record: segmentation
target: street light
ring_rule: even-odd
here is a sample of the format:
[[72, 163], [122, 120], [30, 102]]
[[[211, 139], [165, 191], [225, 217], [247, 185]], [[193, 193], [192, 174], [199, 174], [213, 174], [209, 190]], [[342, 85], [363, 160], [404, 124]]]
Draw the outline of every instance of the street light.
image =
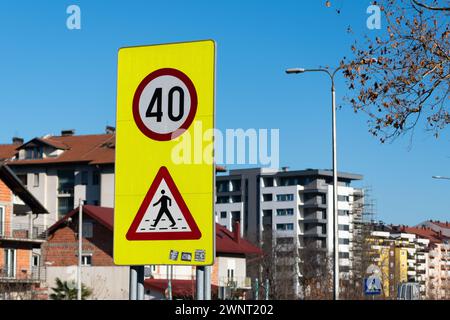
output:
[[335, 113], [336, 109], [335, 104], [335, 94], [334, 77], [337, 72], [343, 68], [342, 65], [332, 72], [326, 69], [314, 69], [294, 68], [286, 69], [286, 74], [296, 74], [308, 72], [324, 72], [330, 77], [331, 83], [332, 112], [332, 156], [333, 168], [332, 166], [333, 174], [333, 248], [334, 257], [333, 262], [334, 266], [333, 279], [333, 290], [334, 300], [339, 300], [339, 257], [338, 218], [337, 195], [337, 160], [336, 137], [336, 117]]

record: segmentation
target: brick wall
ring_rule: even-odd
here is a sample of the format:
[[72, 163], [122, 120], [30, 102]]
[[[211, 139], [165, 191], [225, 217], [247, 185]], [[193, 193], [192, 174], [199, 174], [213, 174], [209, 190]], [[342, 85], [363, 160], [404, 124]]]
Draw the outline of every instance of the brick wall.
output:
[[[78, 225], [78, 218], [76, 214], [72, 218], [72, 222], [63, 224], [55, 231], [49, 235], [48, 241], [42, 245], [42, 255], [44, 263], [53, 266], [69, 266], [78, 264], [78, 239], [77, 235]], [[83, 238], [83, 254], [92, 254], [92, 266], [114, 266], [112, 255], [113, 249], [113, 233], [108, 229], [96, 221], [90, 220], [93, 224], [93, 238]]]

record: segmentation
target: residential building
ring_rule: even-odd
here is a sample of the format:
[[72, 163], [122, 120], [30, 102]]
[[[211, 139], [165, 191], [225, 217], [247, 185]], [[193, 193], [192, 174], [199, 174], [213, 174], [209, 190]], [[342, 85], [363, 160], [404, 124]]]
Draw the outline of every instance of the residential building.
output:
[[371, 237], [367, 240], [371, 243], [373, 261], [380, 267], [382, 275], [383, 295], [387, 298], [396, 298], [398, 286], [401, 283], [411, 282], [418, 283], [422, 297], [427, 297], [427, 283], [428, 275], [427, 271], [428, 257], [428, 248], [430, 240], [425, 238], [419, 237], [414, 232], [409, 232], [407, 226], [390, 226], [380, 225], [371, 233]]
[[[331, 254], [333, 249], [333, 203], [332, 199], [333, 189], [332, 182], [333, 178], [331, 170], [323, 170], [311, 169], [290, 171], [286, 168], [279, 170], [261, 168], [232, 170], [228, 174], [216, 176], [216, 205], [215, 209], [216, 221], [231, 230], [235, 221], [239, 221], [241, 226], [240, 233], [254, 243], [262, 245], [264, 241], [290, 243], [290, 247], [294, 247], [293, 253], [306, 247], [311, 247]], [[361, 175], [339, 172], [338, 177], [338, 188], [339, 260], [341, 277], [348, 277], [351, 268], [352, 254], [351, 250], [354, 209], [359, 205], [363, 198], [362, 190], [351, 186], [352, 181], [361, 180]], [[291, 284], [296, 294], [301, 290], [298, 277], [302, 277], [298, 265], [299, 259], [292, 258], [290, 264], [293, 271]]]
[[[261, 249], [242, 238], [239, 232], [239, 222], [237, 222], [233, 232], [222, 226], [216, 223], [216, 258], [214, 264], [211, 268], [211, 273], [212, 295], [220, 299], [226, 299], [235, 296], [250, 295], [252, 281], [247, 275], [246, 265], [249, 257], [258, 258], [262, 253]], [[157, 299], [165, 298], [169, 278], [171, 279], [172, 285], [173, 297], [179, 297], [190, 298], [195, 297], [195, 276], [196, 274], [194, 266], [150, 266], [151, 270], [151, 274], [149, 279], [145, 280], [148, 298]]]
[[[40, 287], [45, 278], [45, 273], [41, 264], [40, 249], [40, 245], [45, 241], [46, 235], [45, 229], [41, 226], [34, 223], [34, 220], [41, 215], [49, 213], [42, 205], [25, 187], [14, 173], [4, 164], [0, 163], [0, 299], [36, 299], [41, 297]], [[24, 218], [22, 223], [17, 222], [19, 216]]]
[[[94, 291], [89, 299], [125, 300], [129, 298], [129, 266], [115, 266], [113, 259], [113, 209], [89, 205], [84, 205], [83, 209], [82, 242], [82, 283]], [[71, 281], [77, 281], [79, 231], [78, 226], [79, 216], [78, 218], [79, 208], [75, 208], [48, 229], [48, 241], [42, 245], [42, 257], [46, 268], [48, 288], [55, 287], [56, 278]]]
[[431, 299], [450, 299], [450, 238], [445, 236], [442, 230], [444, 226], [448, 226], [448, 222], [440, 223], [442, 228], [436, 228], [432, 229], [428, 224], [420, 224], [416, 227], [409, 227], [405, 229], [410, 233], [413, 233], [420, 237], [430, 240], [428, 251], [427, 272], [428, 277], [427, 282], [427, 297]]
[[73, 130], [63, 130], [59, 136], [48, 135], [34, 138], [24, 143], [21, 138], [14, 138], [12, 145], [0, 145], [0, 159], [4, 159], [26, 187], [48, 210], [49, 214], [38, 218], [36, 222], [49, 227], [79, 204], [79, 199], [84, 200], [86, 204], [110, 207], [114, 206], [114, 175], [115, 141], [114, 127], [107, 127], [105, 134], [87, 135], [75, 135]]

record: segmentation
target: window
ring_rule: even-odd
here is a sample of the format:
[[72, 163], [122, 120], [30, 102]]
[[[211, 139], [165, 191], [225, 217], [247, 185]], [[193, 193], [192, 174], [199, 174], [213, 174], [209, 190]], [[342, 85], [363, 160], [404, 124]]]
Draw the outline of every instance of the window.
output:
[[278, 224], [277, 223], [276, 228], [278, 231], [282, 231], [293, 230], [293, 224], [291, 223], [286, 223], [284, 224]]
[[25, 159], [42, 159], [43, 157], [43, 150], [42, 146], [36, 146], [32, 147], [29, 147], [25, 149]]
[[34, 173], [34, 180], [33, 178], [34, 182], [33, 186], [35, 187], [39, 187], [39, 173]]
[[232, 191], [240, 191], [241, 189], [241, 181], [239, 180], [231, 180], [232, 187]]
[[21, 182], [24, 186], [27, 186], [28, 182], [27, 184], [27, 174], [17, 174], [17, 176]]
[[345, 231], [349, 231], [349, 225], [339, 225], [338, 228], [338, 230]]
[[263, 181], [264, 187], [271, 187], [274, 185], [273, 181], [275, 180], [272, 178], [263, 178]]
[[99, 171], [94, 171], [93, 174], [93, 179], [92, 181], [93, 185], [99, 185], [100, 183], [100, 175]]
[[338, 195], [337, 200], [339, 201], [343, 201], [348, 202], [349, 200], [349, 196]]
[[4, 229], [5, 213], [5, 207], [1, 206], [0, 207], [0, 236], [2, 236], [4, 235], [5, 227]]
[[234, 269], [227, 269], [227, 277], [228, 281], [233, 281], [234, 277]]
[[228, 203], [229, 201], [229, 197], [225, 196], [218, 196], [217, 199], [217, 203]]
[[84, 239], [85, 238], [92, 238], [93, 236], [93, 223], [89, 221], [85, 222], [83, 222], [82, 231]]
[[231, 202], [234, 203], [242, 202], [241, 201], [241, 196], [239, 195], [235, 195], [237, 196], [232, 196], [231, 198]]
[[82, 266], [91, 266], [92, 264], [92, 254], [82, 254], [82, 259], [81, 259], [82, 261], [81, 262]]
[[87, 185], [88, 183], [88, 172], [86, 171], [82, 171], [81, 174], [81, 184], [83, 185]]
[[273, 199], [273, 195], [271, 194], [263, 194], [263, 201], [272, 201]]
[[37, 254], [33, 254], [32, 257], [32, 267], [39, 267], [40, 263], [40, 256]]
[[339, 258], [341, 258], [348, 259], [349, 257], [349, 252], [339, 252]]
[[222, 211], [221, 213], [220, 211], [220, 218], [225, 219], [227, 216], [227, 212], [226, 211]]
[[339, 244], [348, 245], [349, 243], [349, 239], [347, 238], [339, 238]]
[[14, 249], [5, 249], [4, 252], [4, 272], [6, 277], [11, 278], [15, 278], [16, 274], [16, 250]]
[[61, 194], [73, 194], [74, 190], [74, 171], [72, 170], [59, 170], [57, 174], [58, 174], [58, 193]]
[[343, 216], [348, 216], [349, 214], [349, 210], [338, 210], [338, 215]]
[[72, 210], [74, 206], [74, 197], [58, 197], [58, 213], [60, 218], [62, 217]]
[[294, 199], [294, 195], [292, 194], [280, 194], [278, 195], [277, 196], [277, 201], [293, 201]]
[[217, 183], [217, 192], [228, 192], [229, 190], [229, 182], [227, 181], [220, 181], [218, 182]]
[[277, 209], [277, 216], [292, 216], [294, 214], [294, 210], [292, 208], [288, 208], [286, 209]]

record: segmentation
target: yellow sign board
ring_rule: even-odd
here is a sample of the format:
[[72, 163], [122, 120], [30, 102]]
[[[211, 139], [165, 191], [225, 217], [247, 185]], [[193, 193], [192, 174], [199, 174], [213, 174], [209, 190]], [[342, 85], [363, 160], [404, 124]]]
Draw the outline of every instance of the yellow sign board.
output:
[[118, 56], [117, 110], [116, 137], [114, 239], [114, 263], [120, 265], [170, 264], [175, 265], [212, 265], [214, 260], [214, 184], [215, 170], [213, 160], [214, 101], [215, 79], [215, 43], [210, 40], [136, 47], [120, 48]]

